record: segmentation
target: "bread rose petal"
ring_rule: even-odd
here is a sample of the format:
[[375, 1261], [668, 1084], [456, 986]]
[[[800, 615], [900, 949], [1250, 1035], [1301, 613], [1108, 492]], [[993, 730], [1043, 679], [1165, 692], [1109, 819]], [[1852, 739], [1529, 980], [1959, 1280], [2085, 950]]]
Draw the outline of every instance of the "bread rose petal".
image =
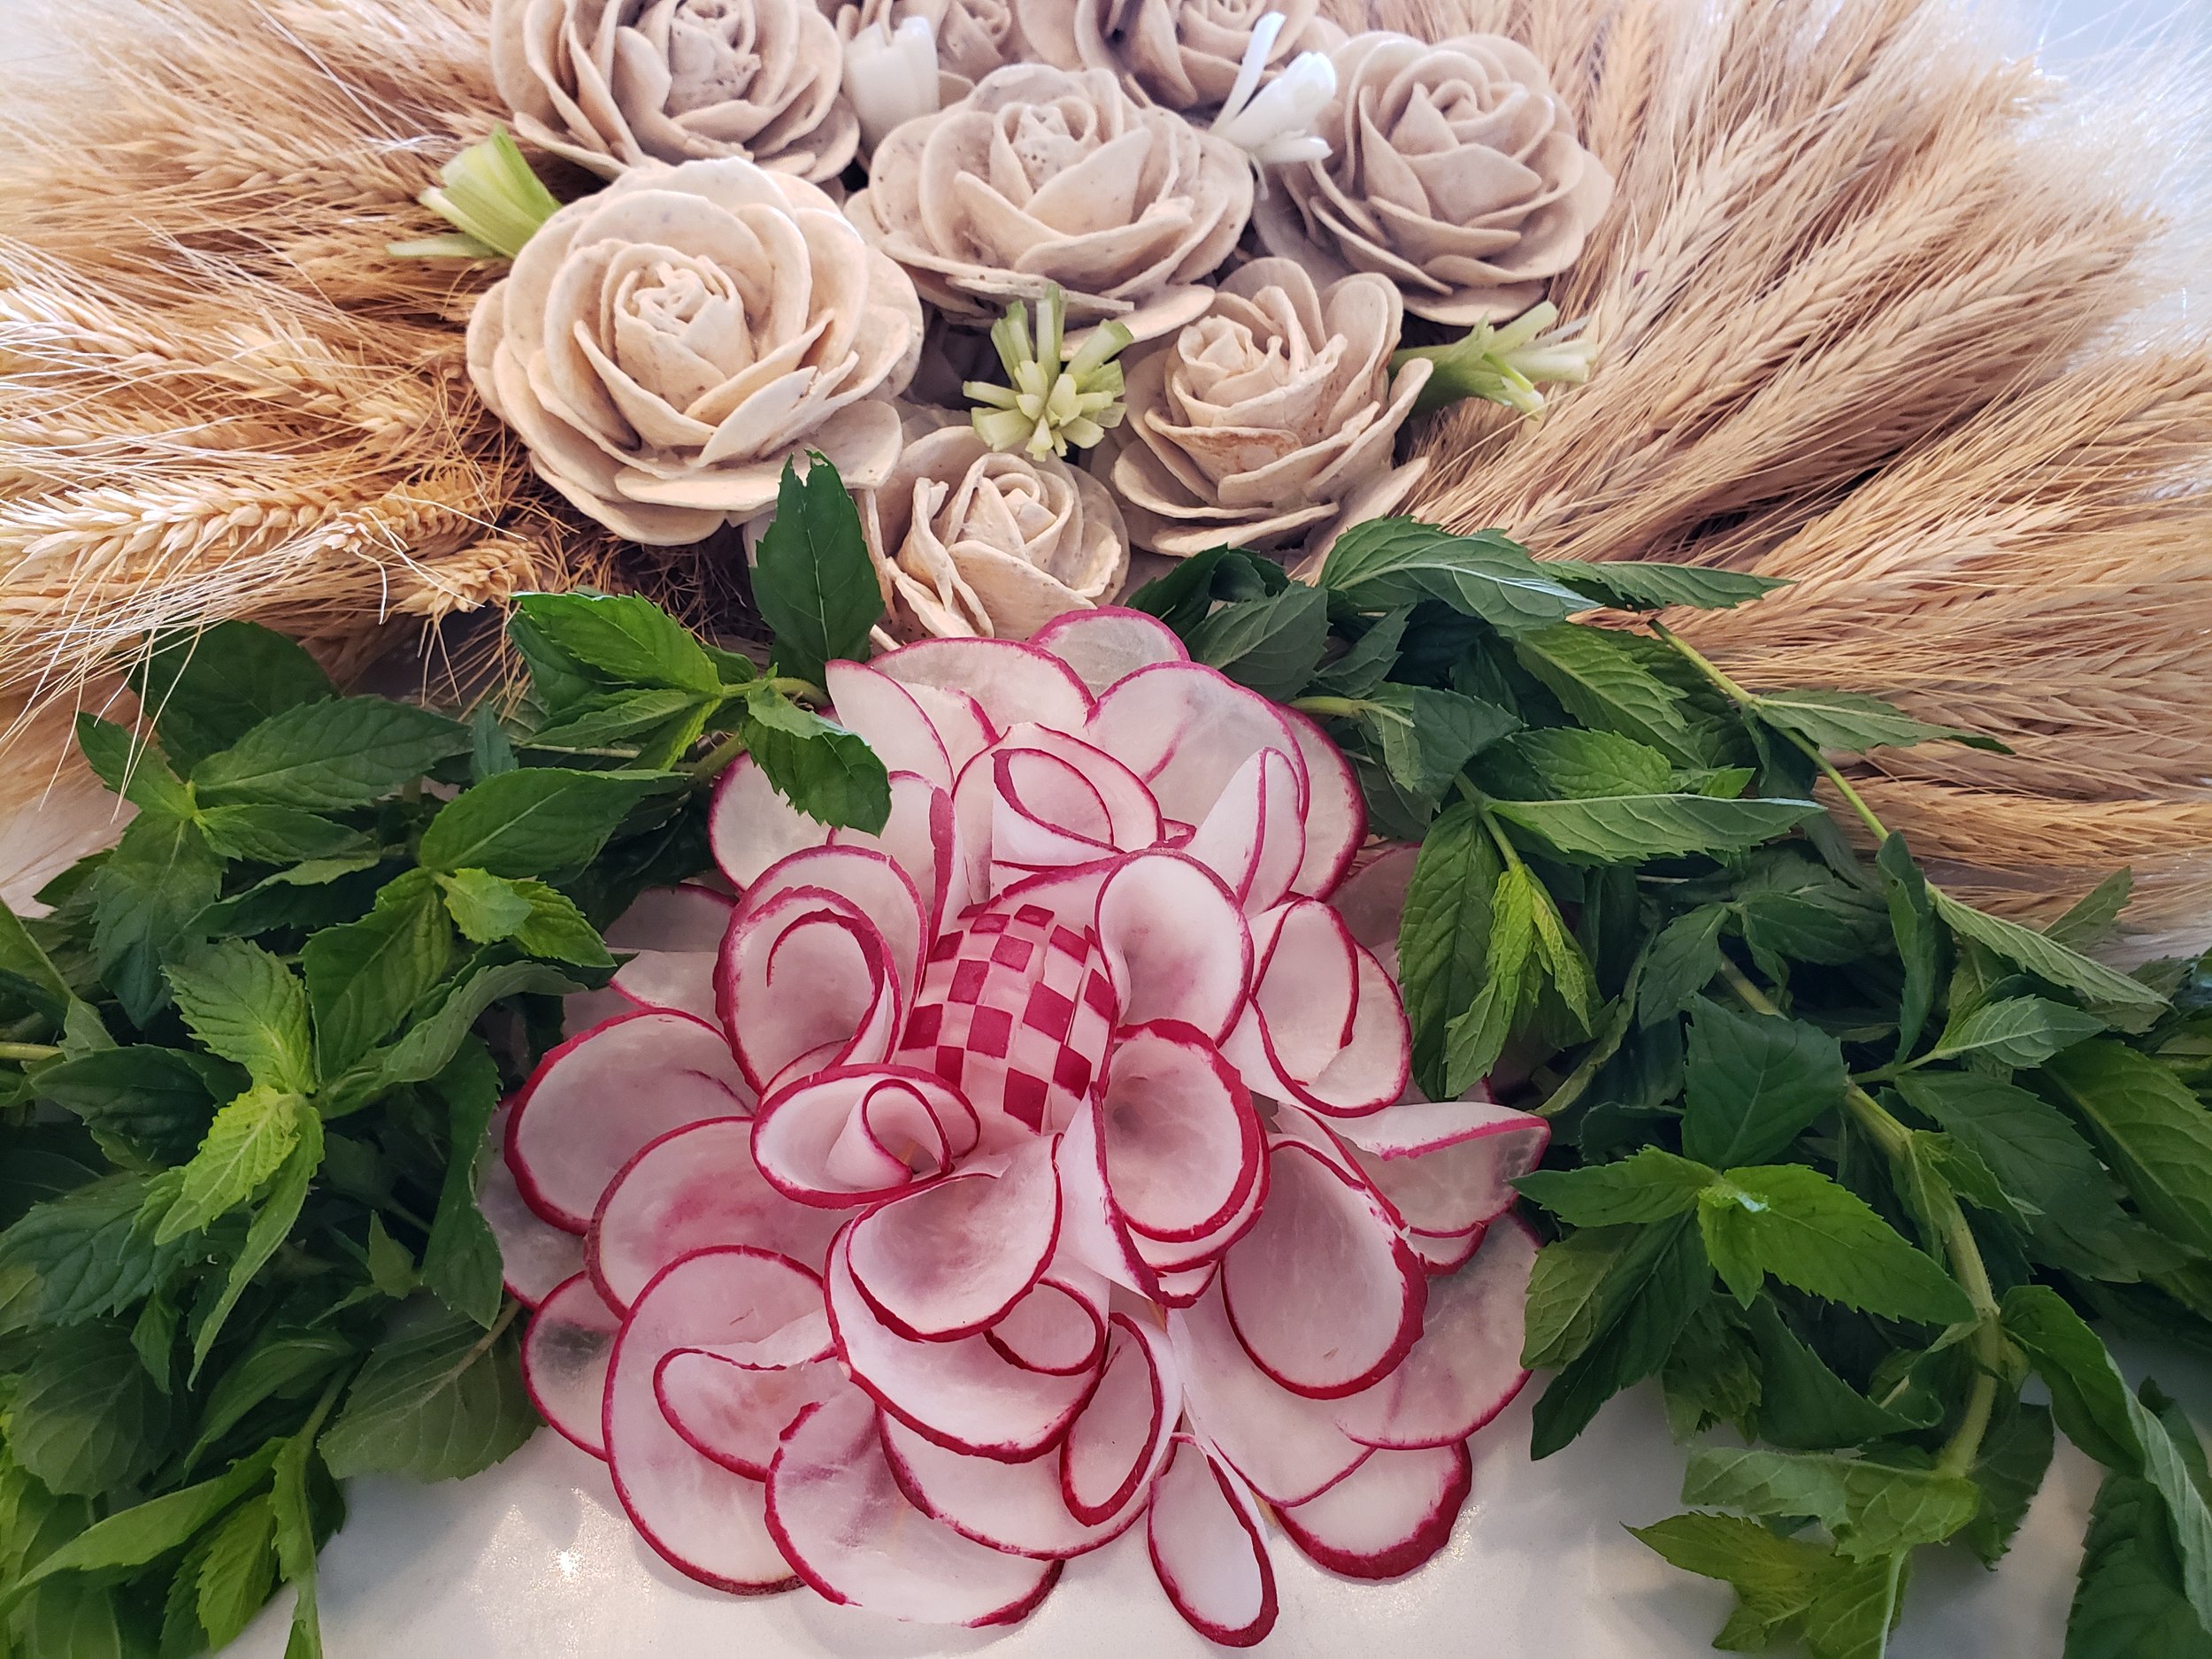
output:
[[1269, 13], [1280, 13], [1284, 19], [1266, 54], [1268, 79], [1303, 50], [1329, 51], [1346, 38], [1337, 25], [1319, 16], [1319, 0], [1015, 0], [1016, 8], [1043, 59], [1064, 67], [1108, 68], [1148, 102], [1179, 111], [1217, 108], [1228, 98], [1259, 23]]

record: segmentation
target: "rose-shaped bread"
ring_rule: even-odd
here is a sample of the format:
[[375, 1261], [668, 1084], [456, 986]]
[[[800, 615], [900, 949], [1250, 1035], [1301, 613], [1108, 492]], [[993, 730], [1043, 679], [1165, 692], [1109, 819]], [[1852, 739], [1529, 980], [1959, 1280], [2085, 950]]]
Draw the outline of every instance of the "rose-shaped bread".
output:
[[881, 484], [900, 453], [900, 415], [887, 400], [910, 380], [921, 338], [920, 302], [902, 272], [855, 234], [826, 194], [795, 176], [729, 158], [630, 170], [604, 191], [560, 209], [526, 243], [508, 276], [480, 299], [467, 334], [470, 373], [485, 402], [521, 435], [537, 471], [584, 513], [623, 535], [652, 545], [687, 544], [772, 503], [786, 457], [819, 449], [856, 489]]
[[864, 236], [907, 269], [927, 300], [952, 315], [995, 319], [1010, 299], [1040, 300], [1049, 282], [1062, 285], [1071, 328], [1115, 319], [1142, 340], [1178, 327], [1203, 311], [1211, 291], [1200, 284], [1233, 250], [1250, 214], [1254, 182], [1241, 151], [1166, 110], [1140, 106], [1108, 73], [1023, 65], [995, 71], [957, 104], [897, 127], [875, 150], [869, 188], [850, 199], [846, 211]]
[[606, 177], [649, 159], [671, 163], [737, 155], [816, 181], [833, 177], [852, 159], [858, 142], [858, 121], [841, 95], [842, 49], [835, 29], [810, 0], [493, 0], [492, 59], [495, 83], [525, 138]]
[[1180, 111], [1220, 105], [1234, 85], [1257, 24], [1269, 12], [1280, 12], [1286, 19], [1267, 56], [1271, 73], [1303, 50], [1331, 50], [1346, 39], [1342, 31], [1318, 15], [1318, 0], [1017, 0], [1018, 14], [1040, 58], [1062, 66], [1102, 67], [1116, 71], [1155, 104]]
[[1128, 567], [1127, 541], [1120, 512], [1101, 481], [1054, 458], [992, 451], [971, 427], [957, 426], [930, 433], [908, 444], [887, 484], [873, 494], [863, 518], [895, 627], [904, 634], [1025, 639], [1057, 615], [1097, 604], [1114, 594]]
[[1097, 452], [1095, 463], [1119, 494], [1134, 544], [1178, 557], [1224, 544], [1271, 551], [1323, 546], [1343, 526], [1392, 511], [1425, 468], [1425, 460], [1393, 466], [1393, 443], [1432, 365], [1417, 357], [1393, 380], [1388, 365], [1400, 336], [1403, 309], [1396, 288], [1380, 276], [1355, 273], [1321, 291], [1297, 261], [1267, 257], [1242, 266], [1223, 283], [1208, 314], [1125, 365], [1127, 416]]
[[1541, 298], [1545, 281], [1571, 265], [1612, 197], [1610, 174], [1577, 140], [1571, 115], [1528, 50], [1500, 36], [1466, 34], [1433, 46], [1399, 34], [1369, 33], [1353, 37], [1333, 54], [1339, 91], [1316, 127], [1333, 147], [1326, 160], [1286, 165], [1256, 213], [1256, 227], [1269, 252], [1300, 258], [1324, 281], [1354, 269], [1380, 273], [1401, 287], [1409, 310], [1432, 320], [1463, 326], [1514, 317]]
[[847, 40], [879, 21], [888, 30], [910, 17], [920, 16], [929, 21], [941, 69], [967, 84], [958, 88], [961, 95], [994, 69], [1037, 58], [1023, 33], [1014, 0], [818, 0], [824, 14], [833, 19], [841, 37]]

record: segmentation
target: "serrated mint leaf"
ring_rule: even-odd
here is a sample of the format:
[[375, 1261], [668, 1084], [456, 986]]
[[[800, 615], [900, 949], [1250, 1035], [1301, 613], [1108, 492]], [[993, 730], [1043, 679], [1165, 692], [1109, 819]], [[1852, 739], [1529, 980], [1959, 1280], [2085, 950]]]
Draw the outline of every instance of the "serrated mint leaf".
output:
[[1625, 610], [1656, 610], [1677, 606], [1709, 610], [1729, 610], [1789, 584], [1788, 580], [1727, 570], [1646, 561], [1589, 562], [1549, 559], [1544, 567], [1590, 597], [1593, 603]]
[[157, 745], [142, 741], [127, 729], [81, 710], [75, 718], [75, 731], [79, 747], [95, 772], [111, 792], [123, 795], [143, 810], [172, 817], [189, 817], [193, 810], [192, 797]]
[[306, 1394], [357, 1352], [355, 1342], [344, 1333], [326, 1326], [290, 1325], [279, 1323], [265, 1326], [209, 1391], [199, 1425], [199, 1436], [186, 1460], [191, 1464], [223, 1439], [253, 1408], [274, 1397], [297, 1398]]
[[157, 641], [147, 660], [132, 672], [131, 684], [176, 766], [188, 772], [204, 757], [231, 746], [261, 721], [296, 706], [334, 697], [334, 687], [311, 655], [287, 636], [251, 622], [227, 620], [167, 634]]
[[186, 819], [144, 813], [127, 826], [117, 848], [100, 864], [89, 887], [95, 918], [93, 944], [101, 978], [134, 1024], [143, 1026], [169, 1002], [170, 992], [162, 967], [199, 937], [196, 918], [219, 897], [223, 866], [197, 826]]
[[479, 1207], [477, 1191], [480, 1152], [500, 1097], [500, 1080], [495, 1064], [480, 1043], [465, 1044], [452, 1063], [434, 1080], [434, 1086], [447, 1109], [448, 1151], [443, 1185], [421, 1263], [422, 1281], [452, 1310], [488, 1328], [496, 1318], [503, 1298], [503, 1265], [499, 1248]]
[[1533, 795], [1576, 799], [1671, 793], [1672, 771], [1667, 757], [1649, 746], [1612, 732], [1570, 727], [1548, 727], [1518, 733], [1506, 741], [1513, 760], [1527, 772]]
[[1531, 1369], [1555, 1369], [1579, 1355], [1601, 1330], [1608, 1312], [1606, 1286], [1632, 1248], [1648, 1246], [1656, 1236], [1651, 1230], [1623, 1226], [1579, 1229], [1542, 1248], [1532, 1269], [1525, 1303], [1523, 1363]]
[[2001, 999], [1975, 1008], [1948, 1026], [1927, 1056], [1931, 1061], [1978, 1056], [2009, 1068], [2031, 1068], [2040, 1064], [2057, 1053], [2105, 1030], [2104, 1022], [2091, 1014], [2032, 995]]
[[1539, 1171], [1520, 1178], [1515, 1184], [1523, 1194], [1577, 1228], [1659, 1221], [1687, 1212], [1695, 1206], [1698, 1194], [1716, 1178], [1712, 1169], [1649, 1146], [1617, 1163], [1586, 1165], [1572, 1171]]
[[675, 787], [677, 780], [666, 773], [533, 768], [488, 777], [445, 804], [421, 835], [418, 856], [424, 868], [448, 872], [475, 866], [504, 876], [533, 876], [587, 864], [641, 801]]
[[2133, 878], [2131, 870], [2123, 868], [2101, 882], [2045, 930], [2047, 937], [2074, 950], [2085, 951], [2105, 941], [2132, 897]]
[[2212, 1639], [2183, 1591], [2183, 1564], [2170, 1512], [2156, 1487], [2148, 1480], [2115, 1472], [2103, 1480], [2091, 1511], [2078, 1578], [2066, 1622], [2064, 1659], [2212, 1659]]
[[1698, 1213], [1708, 1256], [1747, 1306], [1768, 1275], [1814, 1296], [1879, 1316], [1941, 1326], [1971, 1319], [1973, 1307], [1963, 1290], [1932, 1259], [1911, 1245], [1855, 1194], [1803, 1164], [1733, 1168], [1701, 1196]]
[[672, 765], [703, 731], [717, 699], [686, 691], [652, 688], [590, 695], [567, 706], [557, 719], [538, 728], [525, 740], [524, 747], [534, 752], [625, 757], [626, 764], [647, 769]]
[[1811, 1123], [1842, 1103], [1848, 1079], [1837, 1040], [1804, 1022], [1763, 1015], [1740, 1014], [1710, 1000], [1696, 1000], [1688, 1032], [1682, 1144], [1686, 1155], [1719, 1169], [1740, 1163], [1763, 1163], [1779, 1156]]
[[231, 939], [206, 948], [167, 970], [180, 1014], [201, 1042], [214, 1054], [244, 1067], [255, 1082], [274, 1092], [307, 1093], [315, 1086], [315, 1073], [308, 1041], [308, 1005], [304, 988], [278, 956], [247, 941]]
[[1996, 753], [2011, 753], [2005, 745], [1985, 735], [1916, 720], [1881, 699], [1847, 691], [1793, 690], [1762, 694], [1754, 698], [1754, 711], [1763, 719], [1823, 749], [1862, 753], [1880, 747], [1904, 747], [1932, 741], [1947, 741]]
[[1532, 833], [1567, 862], [1619, 863], [1686, 854], [1738, 851], [1774, 838], [1821, 810], [1813, 802], [1763, 799], [1726, 800], [1695, 795], [1665, 794], [1594, 799], [1493, 803], [1491, 810], [1498, 817]]
[[238, 1505], [210, 1536], [198, 1566], [196, 1614], [211, 1644], [219, 1648], [237, 1639], [267, 1599], [274, 1582], [276, 1565], [273, 1546], [274, 1516], [266, 1496], [255, 1496]]
[[367, 918], [313, 933], [302, 949], [301, 960], [314, 1018], [317, 1052], [324, 1077], [335, 1078], [391, 1032], [444, 976], [453, 958], [453, 933], [434, 879], [426, 872], [414, 869], [386, 885]]
[[1219, 546], [1177, 561], [1167, 574], [1145, 584], [1123, 603], [1157, 617], [1185, 638], [1217, 603], [1242, 603], [1283, 591], [1291, 580], [1281, 565], [1262, 555]]
[[1757, 1356], [1759, 1387], [1755, 1420], [1757, 1439], [1793, 1450], [1824, 1450], [1853, 1447], [1924, 1426], [1876, 1404], [1842, 1379], [1787, 1326], [1770, 1298], [1761, 1297], [1743, 1311], [1744, 1327]]
[[712, 695], [720, 689], [721, 676], [691, 633], [657, 605], [635, 595], [606, 595], [580, 593], [518, 595], [513, 603], [568, 658], [594, 669], [612, 684], [663, 687]]
[[527, 1440], [539, 1420], [522, 1386], [515, 1337], [506, 1325], [488, 1332], [472, 1321], [442, 1309], [427, 1310], [419, 1329], [388, 1340], [374, 1350], [348, 1392], [343, 1408], [319, 1440], [319, 1449], [333, 1475], [342, 1479], [366, 1473], [395, 1474], [426, 1482], [472, 1475], [501, 1461]]
[[12, 909], [0, 901], [0, 972], [19, 983], [47, 1018], [59, 1024], [75, 999], [70, 985]]
[[463, 979], [433, 1012], [417, 1021], [399, 1040], [368, 1057], [374, 1087], [391, 1083], [428, 1081], [453, 1060], [478, 1018], [494, 1003], [506, 997], [527, 995], [562, 996], [584, 988], [556, 969], [534, 961], [493, 964]]
[[1673, 918], [1654, 936], [1636, 991], [1638, 1023], [1647, 1027], [1672, 1018], [1689, 1008], [1719, 972], [1724, 958], [1718, 938], [1729, 911], [1719, 904], [1707, 904]]
[[1778, 1536], [1755, 1521], [1735, 1516], [1690, 1512], [1629, 1532], [1674, 1566], [1694, 1574], [1728, 1583], [1737, 1592], [1737, 1604], [1714, 1645], [1732, 1651], [1760, 1649], [1795, 1633], [1834, 1565], [1832, 1552], [1816, 1543]]
[[883, 614], [882, 593], [866, 549], [856, 510], [834, 467], [816, 454], [803, 480], [793, 460], [785, 461], [773, 521], [759, 541], [752, 577], [753, 599], [774, 636], [774, 660], [780, 672], [821, 685], [827, 660], [865, 661], [870, 653], [870, 631]]
[[1736, 887], [1734, 907], [1738, 927], [1761, 969], [1778, 980], [1786, 977], [1786, 963], [1796, 961], [1833, 965], [1854, 963], [1871, 953], [1890, 930], [1884, 900], [1870, 888], [1845, 880], [1809, 852], [1790, 846], [1755, 851]]
[[15, 1329], [76, 1324], [122, 1311], [165, 1280], [188, 1254], [181, 1242], [162, 1247], [136, 1225], [149, 1184], [142, 1175], [119, 1172], [35, 1206], [0, 1234], [0, 1328]]
[[211, 846], [224, 857], [257, 863], [287, 864], [332, 857], [365, 846], [365, 838], [357, 831], [318, 814], [286, 806], [239, 805], [211, 807], [199, 813], [197, 820]]
[[1525, 634], [1514, 641], [1514, 651], [1522, 666], [1546, 686], [1570, 714], [1585, 725], [1616, 733], [1650, 746], [1686, 764], [1695, 761], [1688, 724], [1680, 708], [1686, 695], [1655, 675], [1617, 634], [1582, 625], [1563, 623]]
[[474, 943], [484, 944], [512, 936], [529, 918], [532, 906], [516, 881], [477, 869], [465, 869], [436, 878], [449, 913], [462, 934]]
[[1979, 1509], [1979, 1494], [1970, 1479], [1930, 1470], [1899, 1467], [1834, 1454], [1787, 1453], [1708, 1446], [1692, 1450], [1682, 1492], [1685, 1503], [1740, 1509], [1761, 1517], [1811, 1518], [1830, 1528], [1840, 1554], [1855, 1560], [1868, 1560], [1948, 1540], [1970, 1521]]
[[518, 764], [512, 744], [502, 725], [497, 710], [489, 701], [480, 705], [470, 721], [471, 760], [471, 781], [481, 781], [484, 778], [515, 770]]
[[1484, 982], [1490, 927], [1490, 897], [1502, 866], [1500, 856], [1475, 806], [1460, 803], [1440, 813], [1420, 846], [1399, 926], [1399, 972], [1412, 1034], [1412, 1064], [1417, 1080], [1431, 1098], [1445, 1099], [1444, 1051], [1448, 1022], [1472, 1004]]
[[101, 1322], [50, 1331], [38, 1341], [12, 1402], [8, 1440], [13, 1457], [50, 1491], [61, 1495], [97, 1496], [141, 1479], [167, 1455], [172, 1403], [142, 1366], [127, 1331], [113, 1323]]
[[1627, 1231], [1630, 1237], [1599, 1283], [1594, 1312], [1573, 1322], [1589, 1332], [1587, 1339], [1549, 1384], [1532, 1412], [1531, 1455], [1540, 1459], [1571, 1443], [1614, 1394], [1660, 1371], [1694, 1314], [1709, 1300], [1713, 1275], [1700, 1247], [1697, 1231], [1686, 1216]]
[[557, 890], [539, 881], [495, 877], [480, 870], [465, 870], [437, 878], [449, 911], [463, 933], [473, 942], [483, 944], [511, 938], [532, 956], [588, 966], [608, 967], [614, 964], [600, 936], [570, 899]]
[[162, 1245], [200, 1229], [244, 1202], [282, 1165], [300, 1139], [302, 1120], [313, 1115], [299, 1094], [258, 1083], [219, 1110], [198, 1150], [182, 1170], [178, 1194], [157, 1225], [155, 1240]]
[[1537, 913], [1550, 903], [1540, 882], [1524, 864], [1505, 866], [1490, 896], [1489, 922], [1483, 978], [1472, 1006], [1448, 1020], [1445, 1036], [1445, 1099], [1457, 1099], [1480, 1080], [1500, 1056], [1521, 1009], [1535, 991], [1538, 942]]
[[1956, 932], [2052, 984], [2074, 991], [2091, 1002], [2143, 1009], [2162, 1008], [2166, 1000], [2144, 984], [2079, 954], [2057, 941], [2023, 926], [1974, 909], [1937, 889], [1930, 889], [1938, 916]]
[[1276, 595], [1220, 607], [1191, 626], [1185, 637], [1194, 660], [1219, 669], [1230, 678], [1270, 699], [1286, 702], [1299, 694], [1312, 677], [1326, 647], [1329, 630], [1327, 594], [1318, 588], [1294, 581]]
[[1470, 758], [1518, 726], [1517, 718], [1496, 705], [1452, 691], [1386, 683], [1364, 701], [1361, 720], [1375, 738], [1385, 767], [1401, 789], [1424, 805], [1432, 805], [1448, 788]]
[[2055, 1437], [2052, 1412], [2039, 1405], [2016, 1405], [1985, 1434], [1970, 1475], [1982, 1493], [1982, 1506], [1974, 1519], [1959, 1537], [1986, 1565], [1993, 1565], [2005, 1555], [2047, 1471], [2053, 1455]]
[[1366, 697], [1383, 683], [1398, 658], [1402, 641], [1413, 608], [1409, 605], [1392, 610], [1378, 619], [1340, 655], [1316, 672], [1310, 683], [1315, 693], [1357, 699]]
[[441, 762], [470, 750], [468, 728], [433, 711], [375, 697], [354, 697], [309, 703], [273, 715], [244, 734], [233, 746], [200, 762], [192, 772], [192, 783], [202, 805], [265, 804], [321, 810], [371, 803], [413, 781]]
[[1588, 599], [1549, 573], [1548, 567], [1495, 531], [1462, 537], [1405, 517], [1368, 520], [1348, 530], [1331, 549], [1317, 584], [1338, 594], [1360, 611], [1387, 611], [1432, 598], [1510, 635], [1563, 621], [1566, 617], [1591, 607]]
[[2041, 1073], [2057, 1086], [2084, 1122], [2148, 1223], [2169, 1238], [2201, 1254], [2212, 1254], [2212, 1117], [2190, 1088], [2165, 1064], [2115, 1040], [2099, 1039], [2075, 1045], [2047, 1062]]
[[1893, 936], [1904, 969], [1904, 982], [1901, 992], [1896, 1057], [1902, 1062], [1917, 1044], [1932, 1009], [1941, 965], [1943, 931], [1936, 921], [1931, 891], [1902, 835], [1894, 832], [1881, 843], [1877, 860]]
[[797, 705], [763, 684], [748, 699], [749, 717], [742, 730], [747, 748], [772, 784], [798, 810], [825, 824], [876, 833], [887, 820], [890, 803], [887, 772], [874, 751], [856, 734]]

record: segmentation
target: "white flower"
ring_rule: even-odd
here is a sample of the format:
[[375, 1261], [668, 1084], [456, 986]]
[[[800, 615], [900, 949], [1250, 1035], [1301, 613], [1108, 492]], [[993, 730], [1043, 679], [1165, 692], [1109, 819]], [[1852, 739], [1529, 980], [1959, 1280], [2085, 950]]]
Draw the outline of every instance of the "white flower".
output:
[[859, 118], [861, 143], [871, 151], [893, 128], [910, 119], [936, 112], [941, 104], [935, 40], [927, 17], [910, 14], [891, 27], [879, 19], [863, 27], [844, 42], [844, 93]]

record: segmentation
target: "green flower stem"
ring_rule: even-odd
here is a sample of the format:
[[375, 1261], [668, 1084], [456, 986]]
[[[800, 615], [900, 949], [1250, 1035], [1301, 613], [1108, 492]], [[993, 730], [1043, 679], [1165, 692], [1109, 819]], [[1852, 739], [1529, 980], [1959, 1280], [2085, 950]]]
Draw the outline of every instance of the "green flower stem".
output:
[[1559, 319], [1556, 307], [1544, 302], [1502, 326], [1479, 322], [1463, 338], [1442, 346], [1402, 349], [1392, 355], [1391, 368], [1394, 374], [1418, 358], [1432, 364], [1432, 372], [1417, 395], [1412, 412], [1424, 415], [1458, 401], [1474, 398], [1500, 403], [1532, 419], [1541, 419], [1547, 404], [1539, 383], [1578, 386], [1587, 382], [1594, 362], [1594, 347], [1567, 334], [1548, 333]]
[[62, 1052], [61, 1048], [53, 1046], [25, 1042], [0, 1042], [0, 1062], [34, 1063], [58, 1057]]

